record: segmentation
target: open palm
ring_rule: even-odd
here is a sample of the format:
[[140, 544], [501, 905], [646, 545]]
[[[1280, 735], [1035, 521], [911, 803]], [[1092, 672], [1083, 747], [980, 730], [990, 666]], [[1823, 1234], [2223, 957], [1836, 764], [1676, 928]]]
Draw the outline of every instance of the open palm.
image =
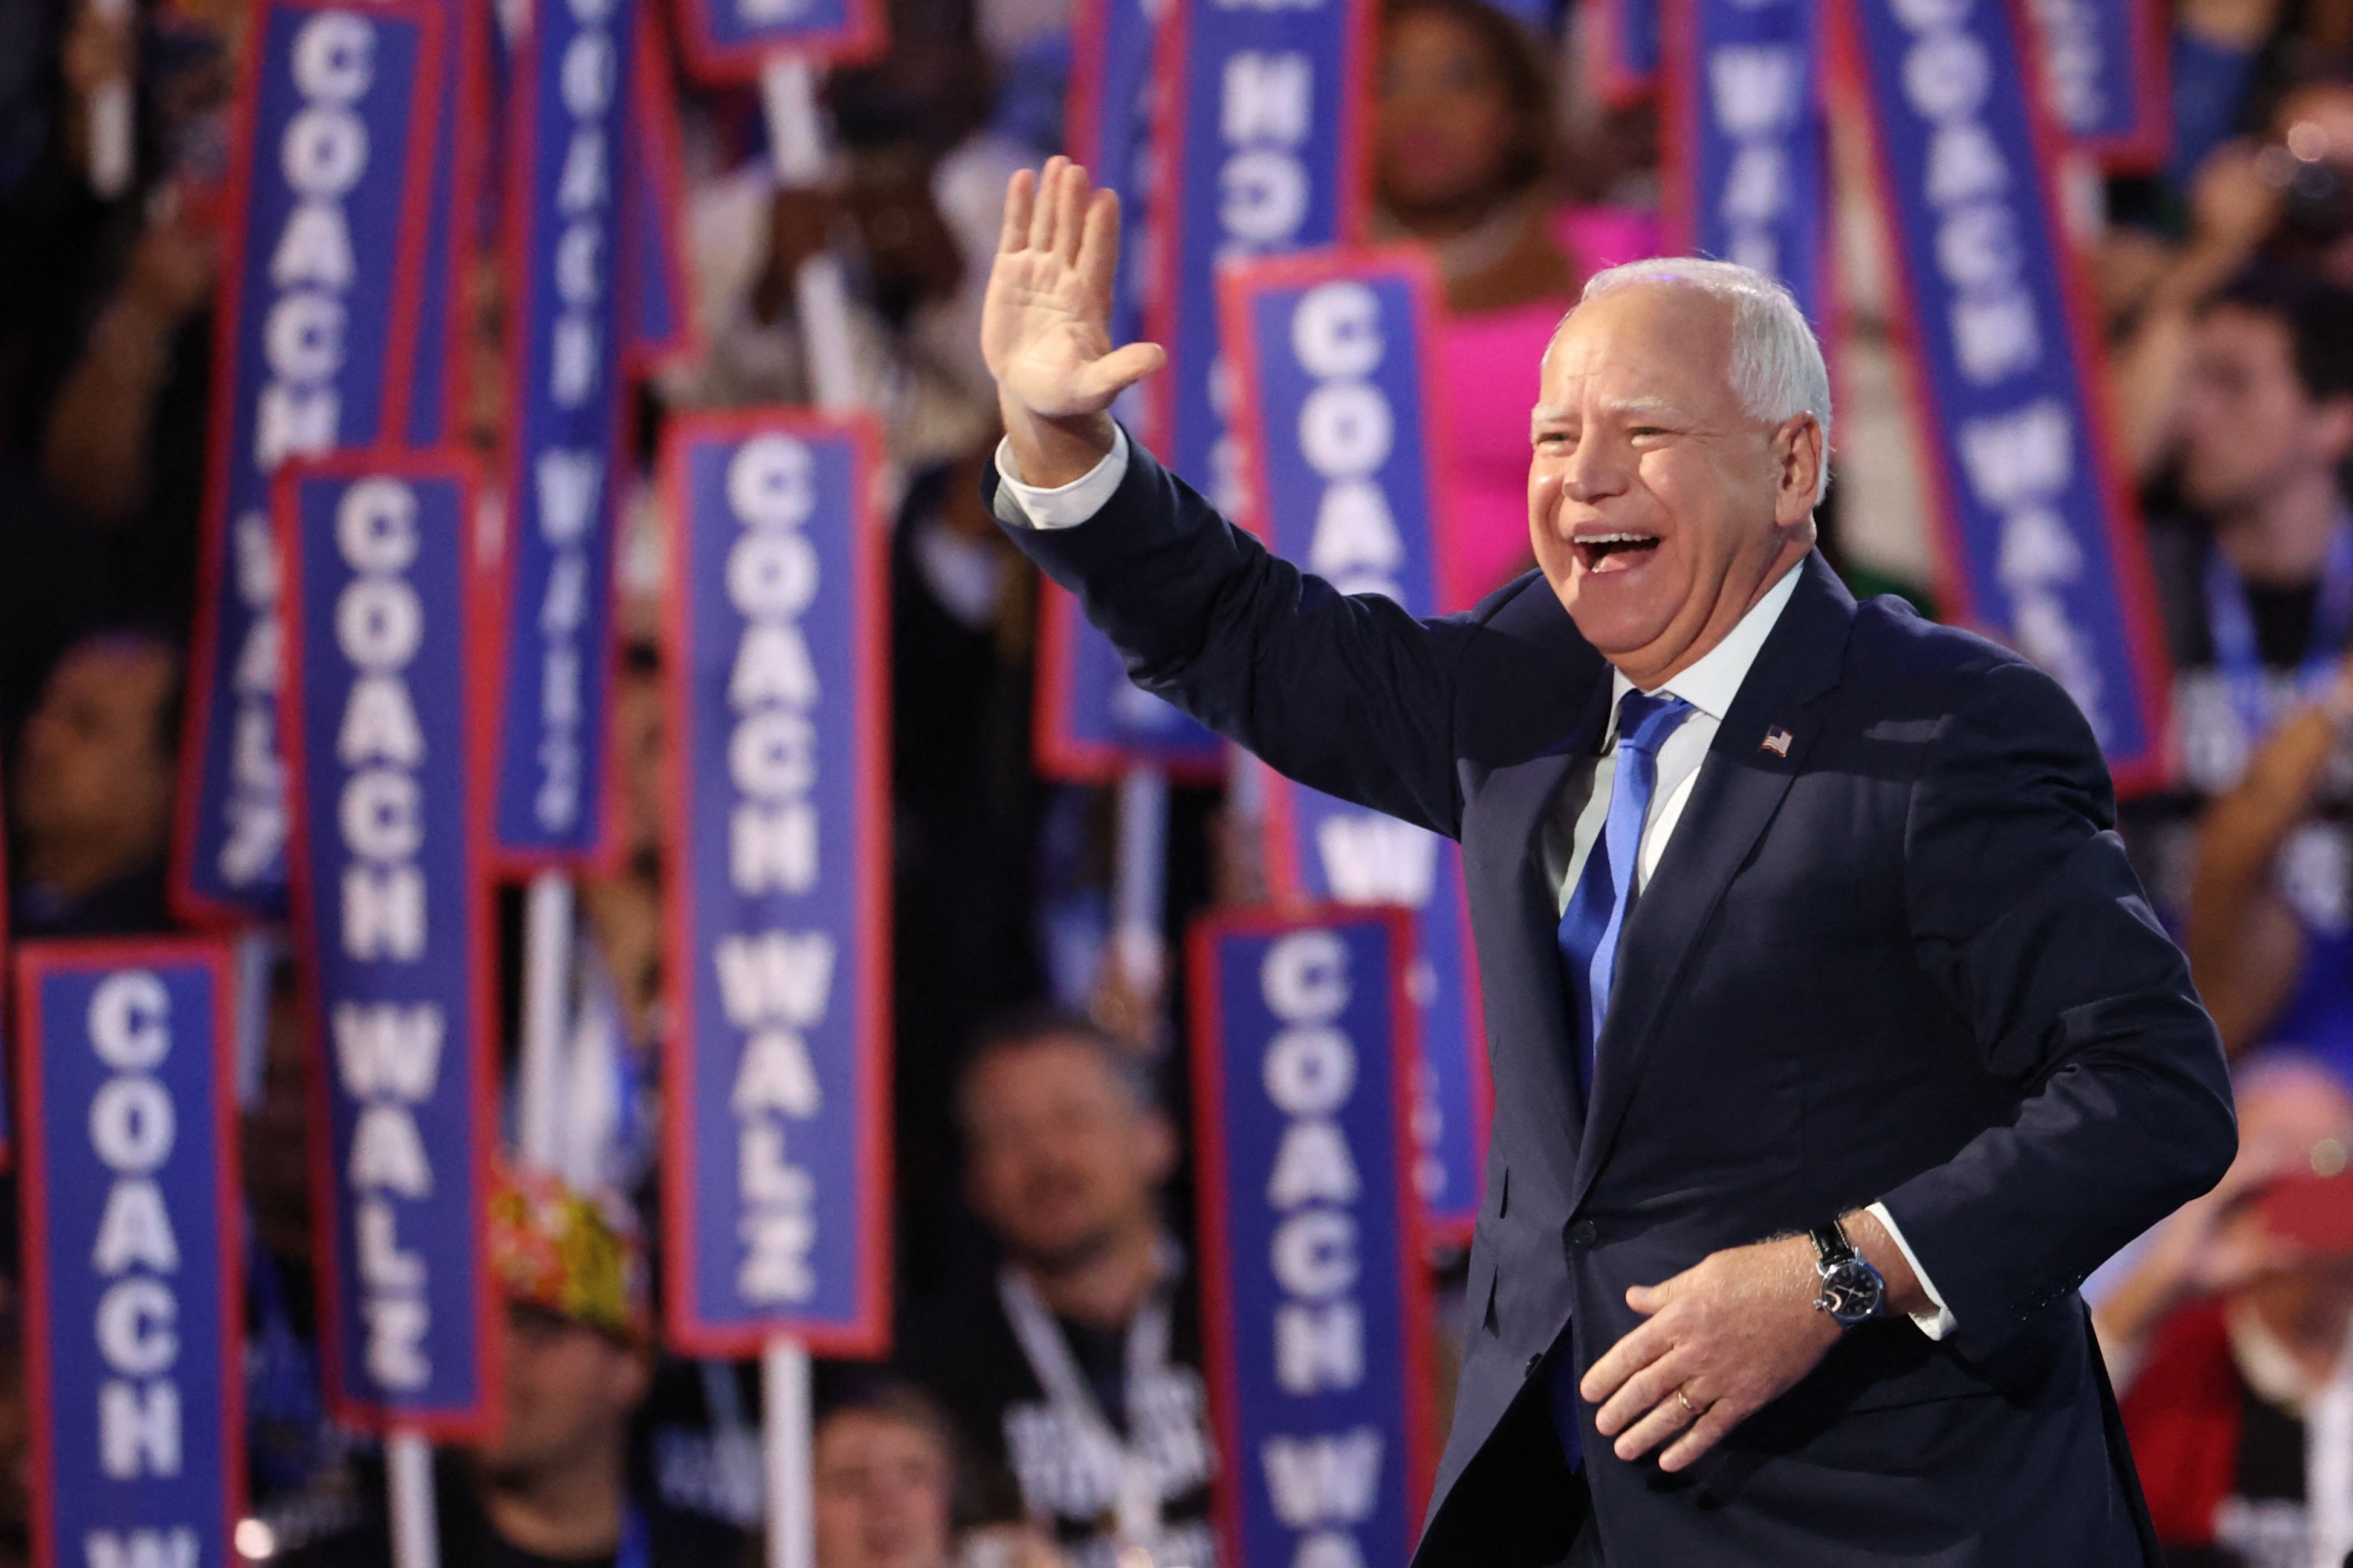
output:
[[984, 303], [981, 349], [1004, 400], [1040, 418], [1052, 420], [1095, 415], [1107, 408], [1122, 390], [1166, 363], [1164, 351], [1150, 342], [1113, 347], [1107, 329], [1118, 250], [1118, 198], [1111, 190], [1093, 191], [1085, 169], [1059, 157], [1049, 163], [1041, 177], [1018, 171], [1008, 185], [1002, 234]]

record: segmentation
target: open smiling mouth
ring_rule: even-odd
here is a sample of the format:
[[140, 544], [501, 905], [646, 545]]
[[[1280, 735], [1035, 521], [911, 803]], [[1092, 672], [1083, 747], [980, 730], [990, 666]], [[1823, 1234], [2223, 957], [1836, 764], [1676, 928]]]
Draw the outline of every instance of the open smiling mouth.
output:
[[1642, 558], [1656, 549], [1660, 542], [1657, 537], [1630, 532], [1617, 532], [1582, 537], [1576, 541], [1577, 552], [1588, 573], [1599, 574], [1630, 569]]

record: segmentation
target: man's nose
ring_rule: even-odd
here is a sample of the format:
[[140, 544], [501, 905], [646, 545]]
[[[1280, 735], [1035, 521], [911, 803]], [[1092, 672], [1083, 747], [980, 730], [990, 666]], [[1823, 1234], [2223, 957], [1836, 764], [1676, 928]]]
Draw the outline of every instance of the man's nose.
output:
[[1621, 493], [1629, 487], [1632, 470], [1630, 456], [1609, 442], [1586, 439], [1562, 459], [1560, 470], [1563, 497], [1580, 503], [1588, 503]]

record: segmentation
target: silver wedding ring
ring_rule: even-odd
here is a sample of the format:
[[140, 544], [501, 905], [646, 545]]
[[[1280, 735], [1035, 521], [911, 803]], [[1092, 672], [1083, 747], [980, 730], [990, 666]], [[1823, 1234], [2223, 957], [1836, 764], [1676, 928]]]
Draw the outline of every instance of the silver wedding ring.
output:
[[1676, 1398], [1687, 1415], [1695, 1417], [1699, 1413], [1688, 1398], [1683, 1390], [1679, 1387], [1675, 1392]]

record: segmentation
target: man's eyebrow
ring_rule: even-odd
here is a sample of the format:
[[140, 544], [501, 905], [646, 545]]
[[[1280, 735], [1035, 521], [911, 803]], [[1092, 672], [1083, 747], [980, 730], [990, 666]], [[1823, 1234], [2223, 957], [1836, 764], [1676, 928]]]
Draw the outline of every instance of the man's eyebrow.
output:
[[[1599, 412], [1606, 416], [1660, 418], [1672, 423], [1690, 423], [1689, 416], [1676, 405], [1661, 395], [1614, 400], [1603, 405]], [[1576, 410], [1567, 405], [1539, 403], [1531, 409], [1531, 426], [1555, 422], [1565, 422], [1576, 417]]]

